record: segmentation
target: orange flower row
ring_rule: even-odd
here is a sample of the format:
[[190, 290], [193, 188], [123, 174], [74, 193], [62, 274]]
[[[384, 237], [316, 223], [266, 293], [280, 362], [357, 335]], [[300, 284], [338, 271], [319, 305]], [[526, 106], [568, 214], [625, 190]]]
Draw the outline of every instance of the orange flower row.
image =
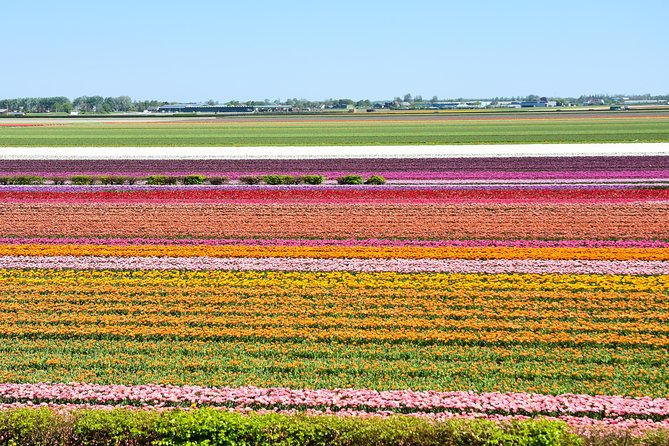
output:
[[298, 205], [280, 204], [236, 205], [230, 204], [54, 204], [0, 203], [0, 235], [25, 237], [60, 236], [176, 237], [181, 236], [208, 237], [359, 238], [428, 238], [561, 239], [613, 239], [669, 239], [669, 229], [665, 221], [669, 210], [669, 203], [589, 204], [471, 204], [447, 205], [346, 204], [328, 205], [302, 204]]
[[6, 285], [0, 304], [0, 334], [10, 337], [22, 333], [67, 336], [112, 336], [209, 339], [298, 339], [379, 342], [460, 343], [499, 343], [581, 345], [632, 345], [662, 348], [669, 346], [667, 293], [669, 278], [662, 276], [527, 275], [516, 274], [484, 275], [369, 273], [192, 272], [176, 271], [98, 271], [0, 270], [0, 277]]
[[551, 344], [581, 346], [592, 345], [623, 346], [643, 346], [655, 348], [669, 348], [669, 337], [650, 333], [636, 333], [596, 332], [576, 333], [565, 330], [540, 332], [502, 328], [495, 330], [445, 330], [430, 328], [404, 328], [390, 329], [382, 327], [366, 330], [343, 327], [340, 320], [337, 326], [315, 327], [293, 326], [184, 326], [144, 325], [140, 326], [128, 325], [119, 325], [112, 321], [109, 325], [89, 324], [81, 324], [78, 320], [70, 324], [48, 324], [41, 322], [20, 324], [15, 321], [0, 322], [0, 334], [7, 336], [35, 335], [46, 336], [144, 337], [155, 338], [237, 339], [298, 340], [307, 340], [311, 341], [326, 340], [373, 342], [463, 343], [504, 344]]

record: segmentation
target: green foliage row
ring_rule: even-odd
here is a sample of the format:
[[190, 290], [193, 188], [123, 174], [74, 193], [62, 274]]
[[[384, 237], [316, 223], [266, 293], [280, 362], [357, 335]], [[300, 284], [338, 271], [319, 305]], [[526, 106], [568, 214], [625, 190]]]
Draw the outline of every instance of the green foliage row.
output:
[[386, 183], [386, 179], [382, 176], [376, 175], [370, 177], [365, 181], [361, 175], [345, 175], [337, 179], [337, 183], [341, 185], [359, 185], [363, 184], [374, 185], [382, 185]]
[[[371, 418], [265, 414], [243, 415], [214, 409], [176, 410], [162, 412], [119, 409], [109, 410], [83, 410], [61, 413], [42, 408], [38, 409], [17, 409], [0, 412], [0, 446], [59, 446], [82, 445], [95, 446], [118, 445], [149, 445], [162, 446], [185, 445], [242, 445], [379, 446], [402, 445], [425, 446], [432, 445], [455, 446], [551, 446], [640, 445], [657, 446], [669, 444], [668, 432], [656, 432], [637, 439], [626, 436], [624, 432], [603, 436], [580, 437], [570, 431], [564, 422], [541, 420], [528, 420], [499, 423], [483, 420], [453, 420], [434, 422], [409, 417]], [[597, 438], [606, 438], [608, 443], [599, 443]]]
[[[44, 184], [48, 179], [57, 185], [64, 185], [68, 181], [74, 185], [91, 185], [96, 184], [111, 185], [135, 184], [143, 178], [107, 175], [101, 176], [81, 175], [66, 177], [52, 177], [48, 178], [36, 176], [25, 175], [0, 177], [0, 185], [37, 185]], [[324, 183], [325, 177], [321, 175], [306, 175], [298, 176], [273, 174], [261, 176], [249, 175], [239, 177], [239, 181], [243, 184], [252, 185], [264, 183], [270, 185], [293, 185], [297, 184], [318, 185]], [[213, 185], [228, 184], [231, 180], [227, 177], [208, 177], [198, 174], [192, 174], [181, 177], [162, 175], [151, 175], [143, 179], [150, 185], [201, 185], [207, 182]], [[385, 177], [377, 175], [372, 176], [365, 181], [360, 175], [347, 175], [337, 179], [338, 184], [361, 184], [380, 185], [386, 183]]]
[[25, 175], [21, 175], [17, 176], [6, 176], [0, 177], [0, 185], [36, 185], [43, 184], [46, 180], [45, 178], [37, 176]]
[[245, 176], [240, 176], [239, 180], [242, 184], [253, 185], [264, 183], [270, 185], [289, 185], [300, 184], [317, 185], [322, 184], [326, 178], [320, 175], [305, 175], [301, 176], [283, 175], [267, 175], [261, 176], [247, 175]]

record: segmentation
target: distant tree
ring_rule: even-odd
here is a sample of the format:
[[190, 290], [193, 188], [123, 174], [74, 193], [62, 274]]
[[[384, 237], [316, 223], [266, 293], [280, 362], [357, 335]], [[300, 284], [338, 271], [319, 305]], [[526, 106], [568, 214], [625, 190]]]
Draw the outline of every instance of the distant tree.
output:
[[133, 102], [133, 106], [135, 110], [142, 111], [149, 109], [151, 107], [157, 107], [168, 104], [169, 103], [165, 101], [151, 100], [143, 100], [141, 101], [137, 101]]
[[88, 112], [101, 111], [105, 99], [100, 96], [83, 96], [74, 99], [73, 103], [74, 107], [80, 110]]
[[405, 102], [409, 102], [409, 103], [413, 102], [412, 94], [408, 93], [404, 95], [403, 101]]
[[105, 98], [100, 109], [97, 110], [98, 112], [109, 113], [116, 111], [116, 101], [115, 99], [111, 97], [106, 97], [108, 98]]
[[59, 103], [58, 107], [59, 111], [67, 113], [69, 113], [73, 110], [73, 106], [69, 99], [65, 102]]
[[345, 98], [343, 99], [339, 99], [335, 102], [334, 106], [340, 108], [345, 108], [350, 105], [354, 105], [355, 103], [354, 101], [350, 99]]
[[439, 99], [436, 95], [432, 97], [430, 102], [435, 103], [439, 101]]
[[206, 100], [205, 105], [213, 106], [218, 105], [218, 101], [215, 101], [211, 99], [207, 101]]
[[124, 112], [137, 110], [135, 109], [132, 99], [128, 96], [120, 96], [115, 98], [114, 99], [115, 111], [120, 111]]

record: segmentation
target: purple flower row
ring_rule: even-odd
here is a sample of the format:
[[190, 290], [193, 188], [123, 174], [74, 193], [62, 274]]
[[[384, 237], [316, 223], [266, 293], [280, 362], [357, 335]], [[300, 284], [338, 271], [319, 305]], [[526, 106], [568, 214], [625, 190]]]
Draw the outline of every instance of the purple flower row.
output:
[[669, 156], [576, 156], [572, 157], [509, 157], [501, 158], [489, 157], [467, 158], [399, 158], [347, 159], [239, 159], [235, 160], [207, 159], [155, 160], [0, 160], [0, 170], [1, 174], [32, 173], [40, 172], [45, 175], [59, 175], [75, 173], [143, 174], [147, 172], [158, 173], [228, 172], [237, 175], [253, 172], [268, 173], [278, 173], [359, 172], [479, 172], [490, 171], [524, 172], [541, 171], [563, 172], [574, 171], [583, 172], [604, 171], [608, 172], [631, 171], [669, 171]]
[[62, 237], [55, 238], [39, 237], [35, 238], [13, 237], [0, 237], [0, 244], [89, 245], [106, 245], [117, 246], [150, 245], [205, 246], [308, 246], [312, 247], [329, 246], [397, 247], [427, 247], [431, 248], [444, 247], [484, 248], [491, 247], [530, 248], [669, 248], [669, 242], [657, 240], [498, 240], [407, 240], [381, 239], [282, 239], [278, 238], [266, 239], [251, 239], [247, 238], [235, 239], [156, 238], [126, 238]]
[[[0, 191], [15, 192], [76, 192], [125, 191], [184, 190], [188, 191], [199, 190], [239, 190], [243, 191], [254, 190], [282, 190], [291, 189], [324, 191], [331, 190], [357, 190], [368, 191], [371, 187], [367, 185], [348, 185], [324, 184], [316, 186], [304, 185], [242, 185], [238, 184], [216, 185], [167, 185], [161, 186], [140, 184], [130, 185], [56, 185], [47, 184], [43, 185], [0, 185]], [[612, 190], [664, 186], [669, 187], [669, 181], [655, 182], [609, 182], [590, 181], [583, 183], [574, 181], [558, 182], [503, 182], [496, 184], [491, 184], [487, 182], [473, 182], [461, 181], [445, 184], [441, 182], [435, 184], [429, 181], [418, 180], [409, 184], [375, 185], [373, 190], [422, 190], [426, 188], [434, 190], [505, 190], [541, 189], [552, 190], [567, 189], [571, 190], [596, 189], [608, 189]]]
[[601, 260], [477, 260], [455, 259], [381, 259], [299, 258], [270, 257], [262, 258], [170, 257], [138, 257], [66, 256], [1, 256], [0, 261], [0, 268], [53, 269], [90, 269], [135, 270], [189, 270], [278, 271], [317, 271], [321, 272], [338, 271], [374, 272], [423, 273], [429, 272], [440, 273], [456, 273], [467, 274], [472, 273], [495, 274], [511, 273], [530, 274], [601, 274], [624, 275], [669, 275], [669, 262], [632, 260], [617, 261]]

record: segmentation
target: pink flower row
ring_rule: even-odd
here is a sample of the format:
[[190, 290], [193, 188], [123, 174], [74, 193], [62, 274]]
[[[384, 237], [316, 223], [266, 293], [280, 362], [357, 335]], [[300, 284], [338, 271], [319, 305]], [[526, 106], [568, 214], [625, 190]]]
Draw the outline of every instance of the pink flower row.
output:
[[276, 257], [254, 258], [176, 257], [144, 257], [60, 256], [0, 256], [0, 268], [57, 269], [170, 270], [201, 270], [268, 271], [272, 270], [289, 271], [323, 271], [386, 272], [411, 273], [438, 272], [445, 273], [478, 273], [491, 274], [510, 273], [533, 274], [603, 274], [626, 275], [660, 275], [669, 274], [669, 262], [632, 260], [619, 261], [597, 260], [477, 260], [455, 259], [350, 259], [290, 258]]
[[605, 420], [616, 420], [625, 419], [663, 421], [669, 420], [669, 399], [665, 398], [578, 395], [574, 394], [548, 395], [525, 393], [504, 393], [446, 392], [405, 390], [381, 391], [362, 389], [326, 389], [316, 390], [302, 389], [245, 387], [235, 388], [225, 387], [217, 388], [189, 386], [137, 385], [105, 385], [78, 383], [60, 384], [41, 383], [33, 384], [6, 384], [0, 384], [0, 399], [4, 406], [22, 404], [95, 405], [169, 407], [207, 406], [218, 407], [279, 410], [306, 410], [310, 409], [335, 413], [358, 412], [369, 413], [422, 413], [437, 417], [450, 417], [456, 414], [475, 415], [578, 417]]
[[387, 247], [469, 247], [473, 248], [482, 247], [544, 248], [669, 248], [669, 242], [658, 240], [500, 240], [406, 240], [380, 239], [282, 239], [278, 238], [266, 239], [198, 239], [188, 238], [184, 239], [166, 238], [106, 238], [84, 237], [61, 237], [57, 238], [37, 237], [0, 237], [0, 244], [34, 244], [57, 245], [68, 244], [121, 246], [142, 245], [225, 246], [231, 245], [264, 246], [352, 246]]

